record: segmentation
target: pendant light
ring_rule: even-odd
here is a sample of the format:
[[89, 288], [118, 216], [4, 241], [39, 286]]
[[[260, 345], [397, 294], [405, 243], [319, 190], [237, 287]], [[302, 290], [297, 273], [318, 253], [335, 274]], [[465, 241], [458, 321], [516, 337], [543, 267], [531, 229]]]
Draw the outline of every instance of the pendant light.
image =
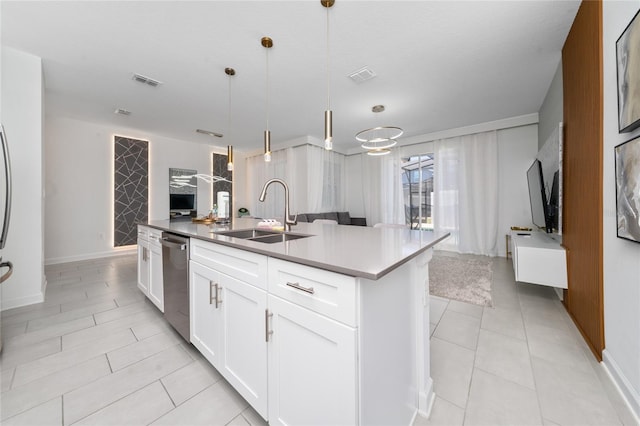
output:
[[327, 14], [326, 22], [327, 26], [327, 32], [326, 30], [327, 40], [326, 48], [327, 50], [327, 109], [324, 114], [324, 146], [326, 150], [332, 150], [333, 146], [332, 137], [332, 113], [330, 105], [330, 74], [329, 57], [330, 59], [329, 50], [329, 8], [333, 6], [336, 0], [320, 0], [321, 4], [326, 8]]
[[261, 45], [267, 49], [266, 54], [266, 129], [264, 132], [264, 162], [271, 162], [271, 133], [269, 129], [269, 54], [269, 50], [273, 45], [273, 40], [268, 37], [263, 37], [261, 40]]
[[227, 155], [228, 159], [227, 168], [228, 171], [232, 171], [234, 170], [233, 159], [233, 147], [232, 145], [228, 145], [227, 148]]
[[[228, 127], [227, 132], [230, 136], [231, 132], [231, 77], [235, 75], [235, 69], [228, 67], [225, 70], [225, 74], [228, 75], [229, 86], [228, 91]], [[227, 155], [228, 159], [227, 168], [228, 171], [234, 171], [233, 158], [233, 146], [228, 144], [227, 149]]]
[[[373, 156], [380, 156], [390, 154], [390, 148], [397, 144], [397, 138], [401, 136], [404, 132], [401, 128], [394, 126], [379, 126], [358, 132], [355, 137], [361, 143], [361, 147], [368, 150], [366, 154]], [[380, 113], [386, 110], [385, 109], [384, 105], [376, 105], [371, 108], [373, 113]]]

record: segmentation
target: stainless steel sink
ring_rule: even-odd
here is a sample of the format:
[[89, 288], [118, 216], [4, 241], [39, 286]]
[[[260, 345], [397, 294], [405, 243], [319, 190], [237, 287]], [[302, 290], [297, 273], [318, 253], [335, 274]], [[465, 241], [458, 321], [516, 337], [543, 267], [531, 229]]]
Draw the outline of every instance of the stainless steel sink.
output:
[[271, 244], [280, 242], [284, 242], [304, 238], [314, 236], [307, 234], [301, 234], [260, 229], [255, 229], [247, 229], [217, 232], [216, 234], [230, 237]]
[[313, 235], [300, 234], [282, 233], [267, 235], [253, 238], [249, 238], [249, 240], [258, 242], [267, 243], [274, 243], [283, 242], [309, 237]]
[[221, 235], [237, 238], [244, 239], [248, 239], [262, 236], [271, 235], [275, 234], [275, 231], [259, 229], [243, 229], [241, 230], [236, 230], [216, 232], [216, 234]]

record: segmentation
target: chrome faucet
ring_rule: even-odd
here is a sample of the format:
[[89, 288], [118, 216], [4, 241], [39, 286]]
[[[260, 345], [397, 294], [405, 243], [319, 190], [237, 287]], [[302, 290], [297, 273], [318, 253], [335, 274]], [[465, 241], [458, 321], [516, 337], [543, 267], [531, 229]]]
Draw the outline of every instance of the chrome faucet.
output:
[[266, 194], [268, 186], [273, 183], [279, 183], [283, 186], [285, 193], [285, 213], [284, 211], [285, 218], [285, 222], [284, 226], [286, 231], [291, 231], [291, 225], [297, 225], [297, 213], [292, 221], [290, 218], [289, 197], [289, 189], [286, 183], [282, 180], [277, 178], [269, 179], [264, 185], [259, 199], [260, 203], [265, 201]]

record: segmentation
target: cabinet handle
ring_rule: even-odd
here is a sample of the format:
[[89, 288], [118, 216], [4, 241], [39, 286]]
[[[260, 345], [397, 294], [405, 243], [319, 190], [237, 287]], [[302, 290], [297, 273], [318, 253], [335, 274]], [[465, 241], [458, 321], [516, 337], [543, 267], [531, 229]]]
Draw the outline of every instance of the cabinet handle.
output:
[[273, 331], [269, 329], [269, 319], [273, 317], [273, 313], [270, 313], [268, 309], [265, 309], [265, 342], [269, 343], [269, 338], [273, 333]]
[[143, 247], [143, 260], [146, 262], [148, 259], [148, 255], [147, 248], [145, 247]]
[[310, 294], [314, 294], [314, 290], [313, 287], [304, 287], [300, 285], [300, 284], [296, 282], [292, 283], [293, 282], [287, 282], [286, 285], [293, 288], [303, 291]]
[[220, 288], [218, 283], [214, 283], [214, 282], [210, 280], [210, 305], [215, 303], [215, 307], [217, 310], [219, 306], [222, 302], [222, 300], [220, 300], [220, 296], [219, 294]]
[[215, 286], [215, 308], [218, 309], [220, 303], [221, 305], [222, 301], [220, 298], [220, 293], [219, 295], [220, 288], [218, 283], [216, 283]]
[[[218, 301], [216, 299], [218, 298], [218, 291], [217, 286], [219, 285], [213, 282], [214, 281], [209, 281], [209, 304], [212, 305], [213, 305], [213, 301], [216, 300], [216, 309], [218, 307], [217, 305]], [[213, 295], [213, 290], [215, 286], [216, 288], [215, 298]]]

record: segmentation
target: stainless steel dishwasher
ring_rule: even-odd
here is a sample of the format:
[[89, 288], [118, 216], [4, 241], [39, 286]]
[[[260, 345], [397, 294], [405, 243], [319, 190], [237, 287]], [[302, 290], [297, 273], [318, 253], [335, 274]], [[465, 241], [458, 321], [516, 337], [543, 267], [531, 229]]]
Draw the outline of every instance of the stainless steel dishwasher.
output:
[[167, 232], [163, 232], [161, 241], [162, 249], [163, 286], [164, 302], [164, 315], [166, 319], [183, 337], [188, 342], [190, 341], [189, 312], [189, 275], [188, 271], [189, 253], [189, 238]]

